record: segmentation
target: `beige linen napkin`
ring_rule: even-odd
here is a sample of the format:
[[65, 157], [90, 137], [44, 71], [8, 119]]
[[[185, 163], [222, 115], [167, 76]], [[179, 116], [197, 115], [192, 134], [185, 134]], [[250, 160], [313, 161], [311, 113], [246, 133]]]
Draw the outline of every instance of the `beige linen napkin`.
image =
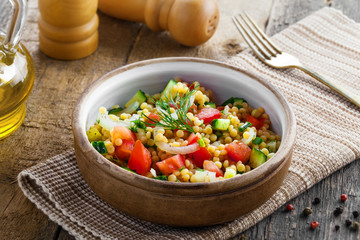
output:
[[[240, 233], [272, 213], [282, 205], [338, 169], [360, 157], [360, 109], [313, 79], [297, 70], [274, 70], [259, 62], [252, 53], [247, 51], [228, 59], [229, 63], [252, 72], [271, 82], [283, 93], [290, 103], [295, 113], [298, 126], [297, 131], [297, 140], [289, 172], [284, 182], [275, 195], [259, 208], [247, 215], [228, 223], [210, 227], [198, 228], [176, 228], [154, 224], [130, 217], [116, 210], [97, 197], [85, 183], [77, 167], [73, 150], [52, 158], [20, 173], [18, 177], [19, 184], [25, 195], [52, 220], [60, 225], [71, 234], [78, 238], [92, 239], [96, 237], [104, 239], [181, 239], [185, 238], [204, 239], [225, 239]], [[326, 77], [343, 85], [358, 94], [360, 93], [360, 26], [335, 9], [325, 8], [297, 23], [272, 38], [284, 50], [299, 57], [303, 62]]]

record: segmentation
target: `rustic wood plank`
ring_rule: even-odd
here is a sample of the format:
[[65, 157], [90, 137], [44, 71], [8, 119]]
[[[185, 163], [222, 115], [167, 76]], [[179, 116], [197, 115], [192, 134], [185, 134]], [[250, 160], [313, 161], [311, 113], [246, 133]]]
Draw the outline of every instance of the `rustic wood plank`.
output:
[[[240, 53], [243, 45], [242, 40], [235, 28], [229, 22], [232, 15], [245, 9], [261, 26], [265, 26], [270, 15], [266, 31], [271, 35], [280, 31], [293, 23], [324, 6], [330, 5], [329, 1], [319, 0], [257, 0], [255, 5], [253, 0], [219, 0], [222, 18], [217, 32], [209, 42], [199, 47], [193, 48], [184, 47], [175, 42], [167, 33], [154, 33], [141, 24], [122, 21], [100, 14], [100, 44], [98, 50], [87, 58], [69, 62], [59, 61], [48, 58], [38, 50], [38, 34], [37, 21], [38, 13], [36, 0], [30, 0], [27, 23], [21, 41], [27, 46], [33, 57], [36, 68], [36, 82], [27, 104], [27, 115], [23, 125], [10, 137], [0, 142], [0, 238], [11, 239], [75, 239], [59, 226], [51, 221], [29, 201], [25, 198], [16, 183], [16, 176], [22, 170], [72, 147], [72, 138], [70, 122], [71, 112], [79, 96], [88, 85], [104, 73], [128, 63], [155, 57], [176, 56], [191, 56], [211, 58], [220, 60], [230, 55]], [[360, 174], [360, 160], [334, 174], [290, 202], [295, 205], [296, 210], [290, 213], [284, 213], [282, 208], [258, 224], [243, 233], [249, 239], [356, 239], [360, 237], [358, 233], [345, 228], [343, 223], [346, 218], [350, 218], [350, 212], [360, 206], [359, 187], [359, 180], [351, 178]], [[360, 9], [358, 0], [331, 1], [332, 6], [343, 10], [345, 14], [359, 21], [358, 13]], [[331, 216], [333, 209], [340, 204], [337, 199], [342, 192], [349, 193], [349, 200], [345, 205], [345, 212], [336, 219]], [[310, 204], [314, 196], [320, 196], [324, 201], [314, 209], [314, 213], [306, 219], [299, 217], [302, 209]], [[321, 219], [321, 226], [315, 231], [310, 231], [307, 224], [310, 219]], [[339, 232], [334, 231], [334, 224], [342, 225]], [[3, 4], [8, 1], [0, 0], [0, 10]], [[0, 11], [0, 23], [2, 18], [4, 12]], [[234, 239], [241, 239], [241, 234]]]
[[[360, 218], [354, 219], [351, 211], [360, 210], [360, 185], [358, 176], [360, 172], [360, 159], [340, 170], [323, 180], [301, 195], [289, 202], [295, 206], [295, 210], [291, 212], [286, 212], [284, 206], [270, 216], [238, 236], [233, 239], [241, 239], [242, 234], [249, 239], [355, 239], [360, 239], [360, 233], [345, 226], [345, 220], [347, 219], [360, 221]], [[266, 30], [268, 35], [272, 35], [279, 32], [287, 27], [319, 9], [326, 6], [330, 6], [341, 10], [348, 16], [356, 21], [360, 21], [358, 13], [360, 9], [360, 5], [358, 1], [339, 1], [307, 0], [275, 0]], [[336, 218], [333, 213], [334, 209], [340, 206], [344, 206], [344, 213]], [[315, 220], [320, 222], [320, 227], [314, 231], [310, 229], [309, 223]], [[302, 216], [302, 212], [305, 207], [312, 207], [313, 213], [307, 217]], [[344, 204], [339, 201], [340, 195], [345, 192], [349, 197], [348, 201]], [[315, 197], [321, 198], [322, 202], [318, 205], [313, 205], [312, 202]], [[335, 225], [340, 225], [340, 231], [335, 231]]]
[[36, 77], [33, 90], [27, 102], [27, 112], [25, 120], [21, 127], [11, 136], [1, 141], [0, 146], [0, 180], [1, 186], [0, 197], [1, 201], [0, 208], [0, 220], [1, 238], [10, 239], [49, 239], [64, 235], [59, 232], [59, 227], [40, 211], [23, 195], [16, 182], [16, 176], [22, 170], [50, 157], [72, 148], [73, 142], [71, 128], [71, 114], [77, 100], [85, 88], [92, 82], [107, 72], [124, 65], [129, 54], [128, 50], [135, 40], [140, 26], [139, 24], [120, 21], [106, 16], [100, 13], [101, 24], [99, 29], [100, 35], [100, 45], [95, 53], [84, 59], [68, 62], [51, 59], [42, 54], [38, 48], [38, 29], [37, 24], [38, 12], [36, 0], [30, 0], [29, 5], [27, 22], [21, 40], [30, 52], [34, 60]]
[[[254, 5], [252, 0], [224, 0], [218, 1], [220, 12], [220, 22], [217, 31], [209, 41], [200, 46], [191, 48], [189, 47], [182, 46], [174, 40], [171, 37], [167, 32], [158, 33], [150, 31], [145, 25], [141, 30], [132, 50], [131, 54], [129, 58], [129, 63], [151, 58], [178, 56], [185, 56], [198, 57], [222, 60], [231, 55], [239, 53], [243, 48], [241, 45], [243, 41], [232, 22], [231, 17], [237, 13], [242, 11], [246, 11], [255, 16], [257, 21], [262, 26], [264, 27], [270, 12], [272, 1], [266, 0], [257, 0], [258, 5]], [[263, 7], [258, 8], [259, 4]]]

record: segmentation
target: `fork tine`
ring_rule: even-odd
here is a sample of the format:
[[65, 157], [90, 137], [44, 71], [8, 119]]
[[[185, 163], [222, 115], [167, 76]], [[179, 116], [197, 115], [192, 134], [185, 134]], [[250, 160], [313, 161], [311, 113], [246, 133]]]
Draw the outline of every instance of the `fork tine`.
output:
[[270, 59], [270, 55], [266, 52], [264, 48], [256, 42], [254, 40], [250, 33], [246, 28], [242, 22], [235, 16], [232, 17], [235, 25], [242, 36], [249, 46], [258, 57], [263, 61], [268, 60]]
[[281, 54], [282, 52], [279, 47], [276, 46], [267, 36], [257, 25], [250, 17], [246, 12], [244, 14], [249, 21], [252, 25], [254, 27], [264, 40], [266, 40], [266, 41], [277, 53]]
[[[269, 44], [269, 42], [262, 37], [261, 30], [252, 20], [250, 23], [250, 17], [244, 11], [244, 14], [239, 14], [239, 15], [248, 28], [257, 39], [266, 49], [270, 54], [273, 57], [275, 57], [277, 53], [276, 49]], [[245, 13], [245, 17], [244, 15]]]

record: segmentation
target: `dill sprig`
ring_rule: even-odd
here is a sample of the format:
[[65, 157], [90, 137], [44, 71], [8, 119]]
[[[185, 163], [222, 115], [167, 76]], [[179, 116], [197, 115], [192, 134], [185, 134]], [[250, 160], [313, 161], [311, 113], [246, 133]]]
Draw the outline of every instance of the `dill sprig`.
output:
[[[166, 130], [181, 130], [188, 131], [194, 133], [193, 125], [192, 121], [188, 118], [187, 113], [191, 105], [191, 98], [197, 90], [197, 86], [193, 86], [195, 87], [191, 90], [187, 90], [183, 96], [178, 93], [177, 92], [174, 98], [170, 93], [170, 97], [166, 96], [156, 101], [155, 105], [161, 108], [163, 110], [156, 113], [160, 116], [160, 120], [151, 118], [142, 113], [142, 117], [143, 116], [154, 123], [147, 123], [147, 125], [154, 126], [162, 126]], [[177, 120], [173, 116], [171, 110], [172, 106], [174, 108], [177, 116]]]

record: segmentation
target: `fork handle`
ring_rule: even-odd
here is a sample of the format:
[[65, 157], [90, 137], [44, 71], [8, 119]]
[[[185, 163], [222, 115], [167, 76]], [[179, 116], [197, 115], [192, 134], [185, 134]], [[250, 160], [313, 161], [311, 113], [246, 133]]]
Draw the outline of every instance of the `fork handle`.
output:
[[306, 67], [302, 66], [296, 66], [296, 68], [297, 68], [308, 74], [314, 78], [327, 86], [338, 93], [343, 96], [349, 100], [354, 104], [359, 107], [360, 107], [360, 97], [350, 92], [346, 89], [342, 87], [338, 84], [332, 83], [334, 82], [329, 81], [317, 73], [310, 69]]

